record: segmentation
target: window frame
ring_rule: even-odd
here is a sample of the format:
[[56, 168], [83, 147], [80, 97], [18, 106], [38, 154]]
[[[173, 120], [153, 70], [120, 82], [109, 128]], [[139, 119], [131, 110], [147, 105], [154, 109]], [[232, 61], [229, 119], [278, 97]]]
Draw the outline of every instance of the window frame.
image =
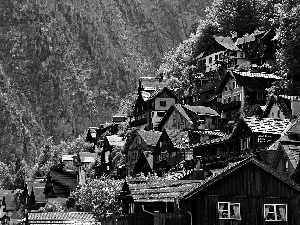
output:
[[[221, 220], [241, 220], [241, 215], [240, 211], [241, 207], [240, 203], [232, 202], [218, 202], [218, 213], [219, 217], [217, 217]], [[230, 217], [230, 212], [230, 207], [233, 205], [238, 205], [238, 216], [237, 218], [233, 217]], [[220, 209], [220, 204], [228, 204], [227, 209], [228, 210], [221, 210]], [[229, 217], [227, 218], [220, 217], [221, 215], [220, 211], [224, 212], [224, 211], [226, 212], [227, 211], [227, 214]]]
[[[287, 204], [276, 204], [271, 203], [267, 204], [264, 204], [264, 215], [263, 213], [264, 217], [264, 221], [271, 222], [285, 221], [289, 221], [287, 219], [288, 213], [287, 208]], [[276, 206], [285, 206], [285, 219], [281, 220], [277, 218], [278, 215], [276, 213]], [[274, 207], [274, 211], [273, 211], [270, 213], [274, 213], [275, 217], [275, 220], [267, 220], [266, 215], [266, 207], [267, 205], [272, 206]], [[269, 210], [268, 215], [270, 212]]]

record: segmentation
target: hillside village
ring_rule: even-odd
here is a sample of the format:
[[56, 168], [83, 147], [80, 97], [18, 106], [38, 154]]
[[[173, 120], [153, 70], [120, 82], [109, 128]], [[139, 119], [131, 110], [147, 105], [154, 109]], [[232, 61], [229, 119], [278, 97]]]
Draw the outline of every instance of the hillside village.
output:
[[[161, 74], [156, 77], [141, 77], [138, 82], [137, 97], [128, 115], [114, 115], [111, 123], [87, 128], [84, 141], [91, 143], [89, 150], [70, 155], [62, 155], [60, 167], [51, 169], [47, 175], [26, 180], [21, 190], [0, 190], [0, 219], [3, 224], [21, 222], [25, 224], [64, 224], [76, 222], [76, 224], [126, 224], [130, 225], [147, 224], [199, 224], [203, 225], [220, 224], [266, 224], [274, 222], [297, 225], [300, 220], [300, 176], [299, 172], [300, 132], [300, 96], [275, 95], [269, 96], [267, 89], [271, 87], [273, 82], [284, 79], [273, 73], [270, 68], [275, 64], [276, 33], [272, 30], [267, 30], [245, 35], [239, 38], [233, 32], [232, 37], [214, 36], [208, 50], [199, 54], [196, 58], [191, 76], [198, 89], [186, 90], [182, 96], [168, 86], [168, 79]], [[92, 180], [106, 178], [118, 180], [123, 184], [117, 200], [121, 208], [118, 213], [111, 213], [99, 218], [93, 212], [65, 211], [41, 212], [40, 209], [50, 202], [58, 202], [72, 209], [75, 200], [72, 193]], [[15, 200], [16, 196], [25, 214], [24, 219], [18, 216]], [[220, 74], [219, 80], [215, 78], [216, 73]]]

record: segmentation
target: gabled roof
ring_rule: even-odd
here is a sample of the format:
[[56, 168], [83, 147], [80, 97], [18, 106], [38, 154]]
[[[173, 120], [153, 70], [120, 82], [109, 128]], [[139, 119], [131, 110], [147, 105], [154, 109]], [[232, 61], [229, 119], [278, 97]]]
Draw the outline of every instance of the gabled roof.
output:
[[239, 162], [234, 163], [216, 173], [212, 176], [208, 177], [207, 179], [200, 183], [194, 186], [180, 197], [186, 199], [191, 197], [195, 194], [205, 189], [210, 187], [213, 184], [217, 182], [222, 179], [224, 179], [229, 176], [234, 172], [237, 171], [242, 168], [251, 163], [252, 164], [262, 169], [271, 175], [275, 177], [289, 186], [300, 193], [300, 187], [295, 183], [292, 180], [286, 179], [281, 175], [271, 168], [265, 164], [252, 157], [250, 157], [246, 159]]
[[137, 131], [138, 133], [148, 146], [152, 146], [155, 147], [160, 137], [161, 133], [160, 131], [151, 131], [139, 130]]
[[254, 33], [250, 34], [246, 34], [242, 37], [237, 39], [235, 43], [237, 46], [240, 45], [247, 43], [249, 43], [254, 41], [258, 38], [256, 37], [266, 32], [264, 31], [255, 31]]
[[151, 94], [147, 99], [147, 101], [153, 100], [154, 99], [158, 96], [165, 91], [169, 92], [170, 95], [173, 96], [174, 99], [178, 99], [177, 98], [173, 91], [167, 87], [162, 88], [158, 89], [152, 93]]
[[219, 36], [214, 35], [214, 37], [215, 41], [226, 49], [233, 51], [241, 51], [235, 44], [231, 37], [227, 37]]
[[183, 117], [189, 122], [187, 123], [193, 124], [197, 123], [200, 115], [213, 116], [219, 116], [219, 114], [214, 110], [209, 107], [203, 106], [192, 106], [179, 104], [175, 104], [169, 108], [165, 115], [160, 122], [158, 126], [159, 131], [160, 130], [164, 127], [163, 126], [167, 121], [171, 115], [174, 110], [176, 109], [181, 115]]
[[124, 138], [117, 135], [109, 135], [111, 136], [106, 136], [106, 137], [108, 141], [111, 146], [116, 146], [123, 147], [125, 143], [125, 142]]
[[34, 212], [36, 213], [29, 212], [27, 217], [30, 222], [30, 224], [34, 221], [54, 221], [51, 223], [55, 224], [55, 221], [73, 221], [74, 225], [77, 222], [87, 223], [92, 224], [96, 224], [96, 220], [94, 214], [90, 212], [44, 212], [42, 213], [38, 212]]
[[242, 118], [242, 121], [250, 128], [253, 133], [272, 134], [281, 135], [288, 125], [290, 121], [290, 120], [287, 119], [283, 120], [271, 118], [267, 118], [249, 117], [244, 117], [246, 118]]

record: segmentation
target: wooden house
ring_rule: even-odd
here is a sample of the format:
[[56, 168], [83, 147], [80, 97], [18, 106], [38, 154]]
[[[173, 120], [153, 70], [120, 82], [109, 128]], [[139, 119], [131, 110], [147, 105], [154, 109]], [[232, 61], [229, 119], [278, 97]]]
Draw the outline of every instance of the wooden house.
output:
[[208, 107], [200, 106], [192, 106], [186, 105], [176, 104], [172, 106], [166, 113], [166, 114], [161, 121], [158, 126], [158, 130], [167, 129], [171, 130], [172, 129], [176, 129], [180, 130], [187, 129], [196, 129], [196, 130], [200, 129], [204, 130], [206, 129], [213, 130], [218, 128], [218, 124], [219, 114], [214, 110]]
[[300, 187], [290, 180], [286, 179], [265, 164], [253, 158], [249, 158], [233, 164], [221, 170], [202, 182], [190, 188], [187, 192], [180, 196], [178, 203], [181, 210], [189, 211], [192, 215], [192, 224], [210, 225], [213, 224], [223, 225], [228, 224], [249, 224], [253, 225], [276, 224], [286, 224], [295, 225], [299, 223], [300, 217], [299, 211], [300, 209]]
[[220, 131], [198, 130], [168, 130], [164, 129], [158, 141], [155, 149], [152, 154], [153, 154], [153, 170], [160, 176], [164, 175], [167, 172], [172, 168], [175, 168], [180, 162], [188, 160], [192, 160], [196, 157], [194, 156], [191, 146], [219, 137], [226, 135]]
[[262, 116], [265, 117], [271, 118], [286, 119], [291, 119], [295, 117], [299, 117], [300, 115], [300, 96], [295, 96], [280, 95], [276, 96], [271, 96], [266, 105], [266, 109], [264, 111]]
[[170, 106], [174, 104], [177, 100], [177, 98], [173, 92], [168, 88], [164, 85], [159, 85], [156, 82], [153, 89], [148, 89], [144, 85], [140, 79], [138, 90], [138, 96], [134, 106], [133, 115], [135, 120], [129, 124], [132, 126], [144, 128], [147, 124], [148, 129], [153, 129], [161, 119]]
[[266, 88], [271, 87], [272, 83], [277, 80], [281, 80], [282, 78], [276, 75], [263, 73], [245, 72], [235, 71], [229, 70], [226, 74], [221, 83], [219, 88], [219, 92], [221, 96], [221, 104], [219, 110], [221, 117], [229, 120], [233, 120], [237, 113], [239, 114], [242, 108], [246, 103], [250, 105], [258, 104], [265, 105], [267, 100], [267, 93]]
[[[135, 133], [134, 139], [129, 147], [127, 152], [125, 152], [125, 158], [126, 158], [125, 162], [127, 171], [127, 175], [133, 175], [137, 174], [133, 170], [140, 171], [140, 168], [135, 168], [138, 161], [141, 160], [144, 162], [144, 156], [147, 160], [147, 162], [150, 166], [152, 171], [153, 165], [153, 157], [152, 153], [154, 150], [157, 144], [157, 142], [161, 134], [162, 133], [158, 131], [154, 131], [137, 130]], [[142, 168], [146, 164], [139, 162], [139, 164]], [[143, 157], [142, 154], [140, 154], [143, 153]]]

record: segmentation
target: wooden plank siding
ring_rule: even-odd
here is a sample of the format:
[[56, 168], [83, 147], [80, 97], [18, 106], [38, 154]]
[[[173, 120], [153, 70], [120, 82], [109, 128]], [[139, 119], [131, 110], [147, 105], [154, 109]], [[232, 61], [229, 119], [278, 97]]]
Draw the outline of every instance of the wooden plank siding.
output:
[[[279, 224], [292, 225], [300, 224], [300, 192], [293, 188], [288, 184], [259, 167], [251, 163], [237, 170], [236, 170], [207, 187], [189, 197], [180, 201], [180, 207], [184, 210], [190, 211], [193, 215], [193, 224], [206, 225], [225, 225], [229, 224], [254, 225], [259, 225], [270, 224], [275, 225]], [[264, 205], [269, 203], [274, 204], [287, 204], [287, 221], [269, 221], [271, 222], [264, 221]], [[241, 220], [220, 220], [218, 217], [218, 202], [225, 202], [240, 203]]]

